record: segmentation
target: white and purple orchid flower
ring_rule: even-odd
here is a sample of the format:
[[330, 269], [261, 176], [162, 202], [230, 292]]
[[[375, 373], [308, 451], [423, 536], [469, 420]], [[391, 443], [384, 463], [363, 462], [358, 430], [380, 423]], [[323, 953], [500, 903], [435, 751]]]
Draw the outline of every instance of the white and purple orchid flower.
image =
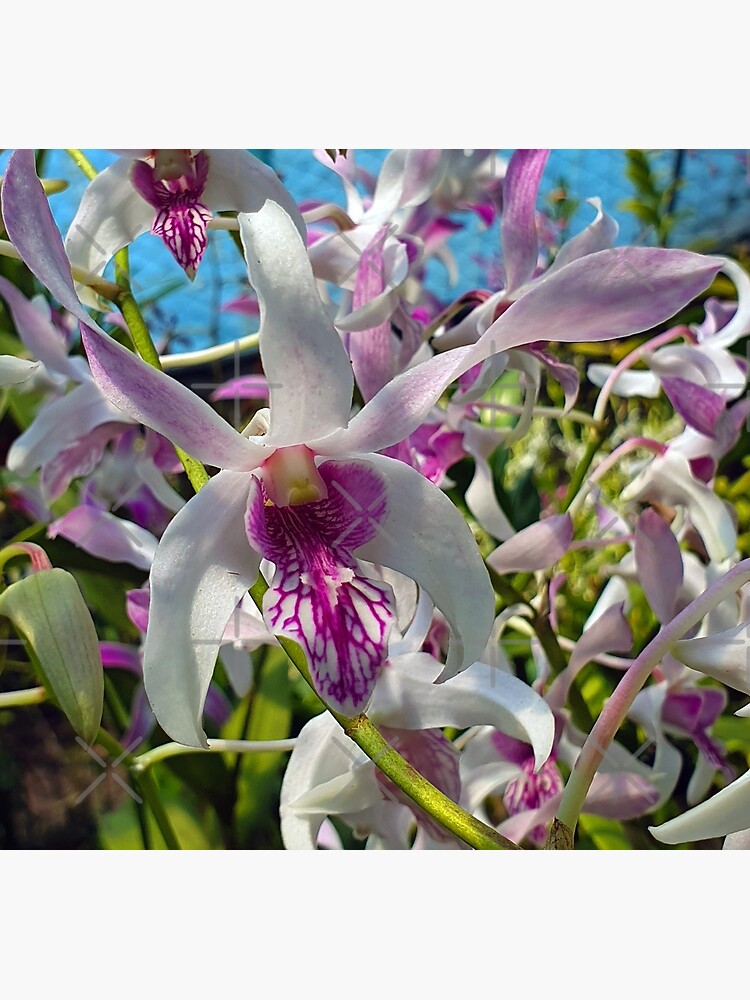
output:
[[[423, 638], [418, 615], [403, 637], [392, 642], [389, 661], [376, 684], [368, 714], [389, 743], [438, 788], [457, 803], [461, 799], [460, 752], [441, 730], [447, 726], [460, 729], [487, 724], [527, 745], [533, 770], [544, 769], [553, 743], [554, 719], [545, 702], [527, 684], [487, 663], [476, 662], [461, 674], [436, 688], [433, 683], [442, 665], [428, 653], [418, 651]], [[325, 820], [334, 815], [350, 826], [358, 838], [367, 838], [367, 849], [422, 849], [460, 847], [459, 842], [410, 800], [355, 747], [345, 740], [330, 714], [325, 713], [312, 719], [301, 731], [287, 767], [281, 792], [281, 832], [286, 849], [315, 849]]]
[[[278, 202], [294, 220], [300, 233], [304, 232], [304, 224], [294, 202], [272, 169], [245, 150], [141, 150], [117, 150], [122, 156], [96, 176], [87, 187], [65, 240], [66, 251], [72, 264], [93, 275], [101, 275], [114, 254], [147, 231], [160, 237], [189, 278], [194, 278], [207, 246], [207, 228], [215, 213], [223, 211], [248, 212], [259, 209], [267, 199]], [[83, 284], [76, 287], [83, 301], [94, 307], [97, 300]]]
[[709, 284], [722, 262], [688, 252], [632, 248], [588, 254], [536, 283], [495, 320], [476, 344], [438, 355], [394, 378], [351, 418], [352, 372], [346, 353], [318, 295], [307, 252], [293, 220], [274, 202], [239, 218], [251, 280], [261, 304], [261, 356], [270, 387], [271, 416], [261, 412], [241, 435], [191, 392], [120, 347], [96, 325], [77, 299], [69, 265], [28, 151], [17, 151], [11, 158], [2, 191], [5, 227], [25, 262], [65, 308], [79, 318], [94, 378], [111, 401], [132, 418], [158, 431], [197, 458], [222, 470], [174, 518], [160, 542], [152, 572], [152, 619], [144, 655], [145, 682], [155, 713], [172, 738], [193, 745], [205, 745], [199, 719], [224, 627], [265, 559], [275, 566], [263, 608], [268, 625], [303, 645], [317, 690], [333, 706], [351, 714], [365, 707], [386, 659], [387, 641], [394, 614], [392, 594], [366, 563], [390, 567], [417, 581], [444, 615], [452, 632], [443, 681], [480, 657], [493, 623], [493, 598], [486, 571], [465, 520], [432, 483], [402, 463], [377, 453], [416, 431], [449, 383], [493, 353], [546, 339], [565, 341], [612, 339], [646, 329], [666, 319]]

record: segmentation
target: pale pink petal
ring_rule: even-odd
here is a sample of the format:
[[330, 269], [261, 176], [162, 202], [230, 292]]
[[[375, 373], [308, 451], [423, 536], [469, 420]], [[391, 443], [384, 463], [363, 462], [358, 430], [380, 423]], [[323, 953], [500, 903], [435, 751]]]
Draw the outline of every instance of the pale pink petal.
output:
[[529, 572], [548, 568], [564, 556], [567, 552], [573, 537], [573, 523], [568, 513], [548, 517], [520, 531], [506, 541], [487, 558], [487, 563], [499, 574], [522, 571]]
[[545, 149], [533, 150], [515, 150], [509, 161], [503, 185], [503, 209], [501, 219], [501, 240], [503, 265], [505, 270], [507, 291], [513, 291], [525, 283], [532, 275], [537, 265], [538, 245], [536, 226], [536, 203], [542, 176], [550, 151]]
[[665, 625], [677, 612], [684, 572], [681, 552], [678, 542], [669, 526], [656, 510], [649, 508], [640, 513], [636, 526], [634, 548], [638, 578], [654, 613], [659, 621]]

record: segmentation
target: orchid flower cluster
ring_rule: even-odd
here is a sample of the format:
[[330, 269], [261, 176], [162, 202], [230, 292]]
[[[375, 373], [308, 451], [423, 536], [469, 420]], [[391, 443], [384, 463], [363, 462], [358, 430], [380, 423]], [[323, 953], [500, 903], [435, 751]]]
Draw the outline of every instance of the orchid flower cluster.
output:
[[[375, 178], [358, 167], [355, 150], [324, 150], [314, 154], [341, 182], [343, 204], [295, 201], [272, 170], [245, 150], [125, 150], [100, 174], [76, 154], [90, 181], [66, 236], [57, 230], [32, 151], [16, 150], [2, 180], [4, 341], [0, 372], [10, 443], [1, 482], [5, 519], [0, 620], [23, 652], [7, 656], [0, 709], [53, 701], [80, 738], [126, 762], [137, 801], [116, 807], [137, 816], [144, 846], [181, 847], [176, 820], [187, 794], [206, 846], [282, 846], [288, 849], [639, 848], [708, 841], [714, 846], [750, 847], [750, 706], [750, 561], [743, 559], [741, 484], [727, 480], [750, 413], [747, 364], [737, 347], [750, 332], [750, 277], [736, 260], [681, 249], [617, 245], [618, 224], [592, 192], [588, 226], [562, 243], [538, 203], [548, 150], [518, 150], [505, 161], [489, 150], [394, 150]], [[195, 279], [213, 230], [230, 229], [247, 266], [248, 290], [234, 306], [260, 327], [239, 343], [243, 369], [205, 400], [170, 373], [230, 355], [236, 345], [160, 357], [129, 279], [129, 245], [161, 240], [164, 271]], [[497, 235], [498, 254], [484, 288], [466, 288], [451, 249], [453, 235], [474, 219]], [[222, 416], [225, 399], [242, 400], [243, 425], [235, 427]]]

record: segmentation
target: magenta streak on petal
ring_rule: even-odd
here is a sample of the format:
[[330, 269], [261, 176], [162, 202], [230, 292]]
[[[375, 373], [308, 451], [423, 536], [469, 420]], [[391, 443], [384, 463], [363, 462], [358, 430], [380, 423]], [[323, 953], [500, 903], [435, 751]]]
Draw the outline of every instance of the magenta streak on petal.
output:
[[509, 291], [515, 290], [532, 276], [537, 263], [538, 245], [536, 226], [536, 203], [542, 175], [550, 150], [518, 150], [511, 156], [503, 185], [503, 211], [501, 221], [501, 238], [504, 264], [507, 280], [506, 284]]
[[[534, 761], [532, 756], [521, 765], [522, 775], [508, 784], [503, 795], [503, 801], [510, 816], [536, 809], [560, 793], [564, 787], [562, 777], [555, 763], [553, 754], [542, 766], [538, 772], [534, 773]], [[528, 836], [532, 843], [540, 846], [546, 841], [546, 825], [540, 824], [530, 829]]]
[[[424, 777], [454, 802], [458, 802], [461, 789], [458, 752], [440, 729], [429, 729], [412, 731], [381, 726], [381, 732], [389, 745], [399, 753]], [[409, 807], [420, 825], [436, 840], [445, 842], [452, 839], [452, 835], [426, 812], [415, 806], [414, 802], [378, 769], [376, 779], [385, 797], [399, 802]]]
[[[390, 317], [376, 327], [348, 334], [348, 350], [357, 382], [362, 392], [365, 402], [372, 398], [393, 376], [395, 360]], [[352, 311], [356, 311], [368, 304], [386, 290], [384, 252], [384, 245], [389, 233], [389, 227], [383, 225], [362, 252], [357, 270], [353, 292]]]
[[113, 422], [99, 425], [58, 453], [42, 467], [40, 482], [43, 497], [50, 503], [59, 498], [75, 478], [87, 475], [93, 471], [100, 461], [107, 443], [121, 432], [123, 425]]
[[264, 617], [270, 630], [285, 635], [300, 643], [306, 654], [313, 681], [322, 698], [343, 713], [352, 716], [364, 709], [387, 656], [387, 642], [395, 611], [393, 593], [388, 585], [368, 579], [361, 572], [353, 551], [375, 536], [387, 513], [387, 490], [380, 477], [364, 462], [326, 462], [318, 468], [329, 492], [326, 499], [299, 505], [282, 507], [271, 504], [264, 484], [253, 475], [247, 511], [246, 530], [252, 546], [277, 567], [264, 601]]
[[206, 227], [213, 214], [200, 200], [206, 184], [209, 165], [208, 155], [203, 150], [195, 157], [192, 173], [187, 173], [177, 180], [157, 180], [155, 169], [145, 162], [138, 161], [132, 166], [131, 177], [134, 187], [148, 203], [158, 210], [151, 229], [152, 234], [160, 237], [190, 278], [194, 277], [207, 245]]
[[664, 376], [661, 380], [663, 388], [678, 415], [690, 426], [706, 436], [715, 437], [717, 432], [717, 422], [725, 411], [726, 405], [722, 397], [706, 388], [676, 376]]
[[148, 588], [133, 589], [126, 592], [126, 612], [131, 622], [141, 633], [145, 634], [147, 630], [150, 596], [150, 592]]
[[133, 647], [124, 644], [112, 642], [101, 642], [99, 645], [103, 667], [108, 668], [118, 668], [127, 670], [139, 677], [142, 676], [141, 654]]
[[439, 486], [449, 467], [465, 457], [466, 452], [463, 446], [463, 433], [445, 428], [440, 423], [423, 425], [402, 442], [383, 450], [383, 454], [401, 461], [415, 469], [432, 482]]

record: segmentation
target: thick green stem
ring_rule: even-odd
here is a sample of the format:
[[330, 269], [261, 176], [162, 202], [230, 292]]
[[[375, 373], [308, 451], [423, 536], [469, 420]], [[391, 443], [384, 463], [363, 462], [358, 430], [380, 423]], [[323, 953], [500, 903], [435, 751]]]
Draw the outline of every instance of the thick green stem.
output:
[[[418, 805], [463, 842], [476, 849], [503, 849], [518, 850], [518, 846], [465, 811], [415, 770], [386, 740], [364, 713], [354, 717], [348, 717], [329, 709], [330, 713], [344, 731], [388, 778]], [[285, 637], [276, 637], [289, 658], [313, 690], [315, 689], [310, 676], [305, 656], [300, 646]], [[250, 590], [250, 594], [260, 610], [267, 585], [260, 575]]]

